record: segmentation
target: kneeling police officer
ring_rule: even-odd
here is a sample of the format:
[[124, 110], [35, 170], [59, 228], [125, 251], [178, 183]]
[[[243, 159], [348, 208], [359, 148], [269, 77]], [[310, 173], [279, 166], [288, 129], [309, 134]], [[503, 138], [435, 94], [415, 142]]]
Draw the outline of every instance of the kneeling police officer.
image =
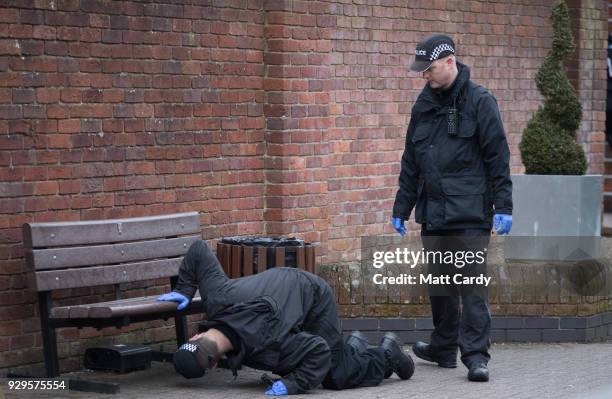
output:
[[158, 300], [179, 302], [178, 309], [185, 309], [198, 288], [207, 313], [207, 320], [200, 323], [200, 333], [178, 349], [174, 356], [175, 369], [186, 378], [200, 378], [225, 355], [228, 367], [235, 372], [243, 365], [257, 369], [271, 371], [283, 378], [271, 382], [271, 386], [265, 393], [271, 395], [282, 395], [303, 393], [322, 384], [324, 388], [337, 390], [365, 386], [375, 386], [395, 373], [403, 380], [409, 379], [414, 371], [413, 361], [401, 348], [394, 334], [388, 333], [384, 336], [379, 347], [370, 347], [361, 333], [355, 332], [345, 341], [342, 335], [333, 292], [328, 284], [319, 276], [294, 268], [275, 268], [244, 278], [228, 279], [216, 257], [202, 240], [193, 243], [181, 263], [177, 284], [173, 292], [160, 296]]

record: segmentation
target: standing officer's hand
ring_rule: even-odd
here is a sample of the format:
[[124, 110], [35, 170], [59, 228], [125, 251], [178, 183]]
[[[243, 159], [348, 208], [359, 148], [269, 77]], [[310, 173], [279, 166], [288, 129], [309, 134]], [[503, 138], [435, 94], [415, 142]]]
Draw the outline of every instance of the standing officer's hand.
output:
[[178, 310], [183, 310], [188, 305], [190, 301], [188, 298], [181, 294], [173, 291], [169, 293], [161, 295], [161, 296], [157, 298], [157, 301], [169, 301], [178, 302], [179, 304], [177, 307]]
[[394, 228], [402, 237], [406, 234], [407, 230], [404, 225], [404, 220], [400, 218], [392, 217], [391, 221]]
[[502, 214], [495, 214], [494, 219], [494, 227], [498, 234], [503, 235], [509, 233], [512, 227], [512, 215]]

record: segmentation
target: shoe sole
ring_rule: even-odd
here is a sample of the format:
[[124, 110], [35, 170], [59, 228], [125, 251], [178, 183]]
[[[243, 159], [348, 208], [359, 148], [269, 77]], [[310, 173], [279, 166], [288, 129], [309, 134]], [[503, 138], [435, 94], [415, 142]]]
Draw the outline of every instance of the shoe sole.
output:
[[457, 368], [457, 362], [440, 362], [433, 358], [423, 353], [418, 349], [414, 346], [413, 345], [412, 349], [415, 356], [423, 360], [429, 361], [430, 362], [437, 363], [439, 367], [446, 368]]
[[471, 379], [468, 375], [468, 380], [474, 382], [487, 382], [489, 381], [489, 377], [481, 378], [476, 378], [472, 377]]
[[402, 355], [405, 356], [404, 362], [403, 366], [409, 367], [410, 371], [406, 374], [402, 375], [396, 371], [393, 372], [384, 376], [385, 379], [389, 378], [394, 372], [399, 378], [403, 380], [407, 380], [411, 378], [414, 373], [415, 369], [414, 362], [408, 353], [403, 350], [402, 347], [398, 341], [399, 339], [397, 335], [388, 331], [383, 337], [381, 341], [381, 348], [385, 340], [393, 341], [397, 346]]

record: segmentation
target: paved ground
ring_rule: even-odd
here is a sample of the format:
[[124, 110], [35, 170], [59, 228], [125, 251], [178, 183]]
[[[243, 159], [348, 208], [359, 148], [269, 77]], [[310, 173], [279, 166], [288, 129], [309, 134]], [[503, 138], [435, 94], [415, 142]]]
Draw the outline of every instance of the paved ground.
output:
[[[490, 383], [473, 383], [466, 380], [466, 370], [462, 367], [455, 369], [443, 369], [416, 359], [416, 371], [411, 380], [401, 381], [394, 376], [377, 387], [340, 391], [317, 390], [307, 395], [300, 395], [295, 398], [344, 398], [348, 399], [399, 398], [439, 399], [484, 398], [513, 398], [522, 399], [535, 398], [612, 399], [612, 342], [592, 344], [499, 344], [492, 347], [493, 359], [490, 364], [492, 375]], [[97, 394], [69, 391], [58, 391], [50, 392], [32, 391], [17, 393], [8, 390], [8, 380], [1, 381], [7, 398], [102, 398], [154, 399], [226, 398], [236, 399], [258, 397], [264, 398], [264, 384], [259, 383], [261, 372], [253, 370], [242, 370], [235, 382], [229, 370], [216, 370], [199, 380], [187, 380], [176, 374], [170, 364], [154, 363], [153, 369], [122, 375], [99, 373], [78, 373], [80, 378], [107, 380], [120, 383], [120, 393], [116, 395]]]

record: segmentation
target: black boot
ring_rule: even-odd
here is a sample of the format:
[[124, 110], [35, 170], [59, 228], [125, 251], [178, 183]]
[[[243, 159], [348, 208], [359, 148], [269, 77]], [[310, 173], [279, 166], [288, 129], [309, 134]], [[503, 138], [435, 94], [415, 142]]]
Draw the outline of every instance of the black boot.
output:
[[430, 345], [421, 341], [417, 341], [412, 347], [413, 353], [419, 358], [428, 361], [437, 363], [440, 367], [449, 368], [456, 368], [457, 364], [456, 355], [453, 357], [442, 356], [434, 351]]
[[394, 371], [402, 380], [410, 379], [414, 372], [414, 363], [410, 356], [402, 350], [397, 337], [394, 333], [387, 332], [381, 340], [381, 347], [385, 352], [386, 365], [385, 378], [389, 378]]
[[470, 381], [485, 382], [489, 381], [489, 371], [487, 365], [483, 363], [476, 363], [470, 367], [468, 374], [468, 378]]
[[368, 341], [364, 334], [356, 330], [351, 333], [351, 335], [347, 338], [346, 343], [350, 346], [354, 348], [356, 352], [360, 353], [364, 353], [367, 349], [369, 345]]

